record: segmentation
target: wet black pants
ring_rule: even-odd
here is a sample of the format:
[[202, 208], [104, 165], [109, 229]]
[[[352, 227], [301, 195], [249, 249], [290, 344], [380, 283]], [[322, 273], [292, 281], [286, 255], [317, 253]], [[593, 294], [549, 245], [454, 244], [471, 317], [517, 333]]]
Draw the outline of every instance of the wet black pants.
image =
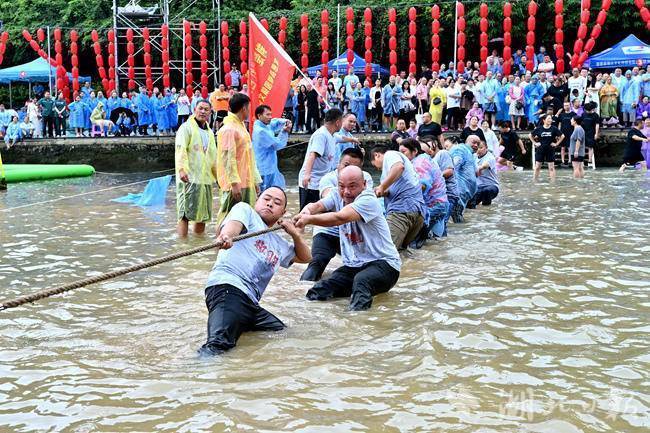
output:
[[317, 233], [313, 238], [311, 251], [312, 259], [307, 268], [303, 273], [300, 279], [304, 281], [319, 281], [323, 273], [330, 261], [336, 254], [340, 254], [340, 241], [338, 236], [334, 236], [326, 233]]
[[252, 301], [246, 294], [232, 285], [223, 284], [209, 287], [205, 289], [206, 303], [209, 313], [207, 328], [207, 341], [198, 352], [205, 355], [214, 355], [235, 347], [237, 341], [243, 332], [252, 331], [278, 331], [286, 327], [279, 319]]
[[336, 270], [329, 278], [319, 281], [306, 294], [307, 299], [322, 301], [337, 297], [350, 297], [350, 310], [363, 310], [371, 308], [373, 296], [387, 292], [395, 285], [399, 277], [399, 272], [392, 267], [384, 260], [377, 260], [368, 263], [361, 267], [353, 267], [343, 266]]

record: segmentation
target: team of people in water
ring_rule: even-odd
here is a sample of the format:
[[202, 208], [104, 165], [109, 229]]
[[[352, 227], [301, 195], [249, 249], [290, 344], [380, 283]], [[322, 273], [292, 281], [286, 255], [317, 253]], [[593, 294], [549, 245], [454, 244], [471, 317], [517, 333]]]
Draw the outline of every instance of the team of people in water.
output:
[[[291, 123], [284, 119], [273, 119], [268, 105], [256, 107], [253, 134], [249, 134], [246, 122], [251, 110], [249, 96], [235, 93], [229, 103], [229, 111], [215, 137], [210, 127], [211, 106], [199, 101], [192, 116], [180, 127], [176, 137], [176, 171], [178, 234], [186, 237], [191, 221], [195, 233], [204, 233], [206, 224], [212, 220], [213, 184], [217, 181], [220, 191], [220, 205], [217, 216], [217, 239], [222, 245], [206, 284], [205, 295], [209, 315], [207, 341], [198, 352], [205, 355], [219, 354], [234, 347], [242, 332], [284, 329], [282, 321], [260, 306], [259, 302], [277, 269], [296, 263], [308, 264], [300, 279], [316, 283], [305, 294], [308, 300], [321, 301], [343, 297], [350, 298], [350, 310], [370, 309], [374, 295], [389, 291], [399, 280], [401, 264], [400, 253], [408, 248], [419, 248], [429, 240], [446, 236], [449, 218], [456, 223], [464, 222], [465, 209], [490, 205], [499, 193], [496, 158], [486, 142], [476, 135], [470, 134], [462, 142], [451, 136], [442, 142], [435, 135], [401, 139], [397, 151], [382, 145], [375, 146], [367, 156], [370, 162], [382, 174], [376, 186], [370, 174], [362, 169], [366, 154], [345, 126], [354, 120], [335, 108], [326, 112], [323, 125], [311, 135], [298, 179], [300, 212], [292, 217], [286, 218], [287, 202], [284, 178], [277, 167], [277, 151], [286, 146]], [[562, 133], [551, 125], [552, 119], [549, 115], [531, 135], [536, 151], [536, 161], [550, 162], [551, 151], [562, 138]], [[236, 242], [237, 235], [265, 230], [278, 224], [292, 240], [287, 240], [274, 231]], [[338, 254], [344, 264], [323, 279], [323, 274], [332, 258]], [[513, 148], [522, 143], [505, 124], [501, 131]], [[314, 226], [311, 249], [303, 238], [305, 226]], [[580, 144], [579, 134], [571, 144]], [[541, 166], [539, 162], [535, 169], [536, 177]]]

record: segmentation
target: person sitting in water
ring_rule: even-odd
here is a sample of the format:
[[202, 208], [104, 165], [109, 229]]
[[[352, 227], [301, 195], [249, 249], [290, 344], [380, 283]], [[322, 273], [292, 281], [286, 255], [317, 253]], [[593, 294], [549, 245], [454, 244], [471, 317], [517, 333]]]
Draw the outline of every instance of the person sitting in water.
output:
[[500, 135], [499, 144], [504, 147], [497, 160], [499, 164], [506, 166], [510, 169], [515, 169], [514, 160], [517, 154], [517, 146], [522, 155], [526, 155], [526, 150], [522, 141], [519, 137], [518, 134], [511, 129], [511, 123], [508, 121], [503, 121], [500, 126]]
[[[337, 254], [341, 254], [340, 246], [339, 231], [338, 227], [325, 227], [327, 228], [314, 227], [312, 242], [312, 259], [307, 268], [301, 276], [301, 280], [308, 281], [318, 281], [332, 258]], [[359, 148], [347, 148], [342, 152], [337, 169], [329, 173], [321, 178], [319, 187], [321, 199], [326, 197], [338, 187], [338, 179], [340, 171], [349, 166], [356, 166], [362, 169], [364, 156]], [[364, 171], [363, 173], [366, 184], [366, 189], [373, 191], [373, 181], [370, 174]]]
[[[243, 331], [277, 331], [283, 329], [285, 325], [275, 316], [260, 306], [259, 302], [271, 279], [280, 266], [287, 268], [293, 263], [308, 263], [311, 258], [309, 248], [290, 219], [281, 219], [286, 210], [287, 200], [285, 192], [278, 187], [272, 187], [262, 192], [253, 209], [248, 203], [242, 202], [235, 204], [222, 223], [217, 241], [223, 243], [207, 281], [205, 291], [206, 305], [209, 311], [207, 341], [198, 352], [204, 355], [214, 355], [233, 348]], [[293, 245], [274, 232], [235, 242], [232, 239], [239, 235], [267, 229], [278, 223], [292, 239]]]
[[452, 219], [456, 223], [464, 223], [464, 218], [463, 214], [468, 202], [469, 202], [476, 192], [476, 173], [473, 152], [478, 147], [478, 143], [482, 140], [478, 136], [472, 134], [467, 137], [466, 142], [458, 143], [447, 141], [444, 143], [448, 146], [449, 155], [451, 156], [454, 166], [454, 170], [457, 180], [459, 198], [451, 212]]
[[348, 166], [339, 172], [338, 181], [338, 188], [319, 201], [308, 205], [294, 219], [297, 228], [301, 228], [311, 224], [326, 227], [339, 226], [340, 244], [343, 266], [334, 271], [331, 276], [316, 283], [306, 294], [307, 299], [323, 301], [336, 297], [350, 297], [349, 310], [364, 310], [371, 307], [373, 295], [388, 292], [396, 283], [400, 275], [401, 259], [391, 239], [390, 232], [381, 204], [372, 192], [368, 191], [362, 170], [356, 166]]
[[489, 206], [494, 198], [496, 198], [499, 192], [499, 181], [497, 176], [496, 159], [492, 153], [485, 142], [481, 141], [478, 146], [475, 156], [476, 160], [476, 173], [477, 189], [475, 195], [468, 203], [467, 207], [471, 209], [475, 208], [478, 203], [484, 206]]
[[424, 223], [424, 216], [426, 212], [419, 179], [411, 163], [406, 156], [396, 151], [391, 151], [385, 146], [379, 145], [372, 148], [371, 159], [372, 165], [382, 172], [380, 185], [375, 188], [376, 197], [385, 197], [386, 214], [392, 240], [398, 250], [406, 249], [417, 236]]
[[635, 168], [638, 163], [643, 167], [645, 166], [645, 161], [641, 151], [642, 142], [648, 139], [641, 131], [644, 122], [640, 119], [634, 121], [633, 126], [627, 134], [627, 139], [623, 157], [623, 163], [618, 171], [622, 172], [629, 168]]

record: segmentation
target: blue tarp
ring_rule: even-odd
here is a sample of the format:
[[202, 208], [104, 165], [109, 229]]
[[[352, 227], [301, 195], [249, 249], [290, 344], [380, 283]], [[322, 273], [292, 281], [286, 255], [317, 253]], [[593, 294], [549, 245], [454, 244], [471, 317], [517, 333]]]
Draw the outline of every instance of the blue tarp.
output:
[[[343, 52], [338, 58], [332, 60], [327, 63], [329, 74], [334, 70], [337, 70], [340, 75], [347, 75], [348, 67], [347, 52]], [[355, 74], [365, 76], [365, 69], [366, 63], [365, 59], [354, 53], [354, 58], [353, 65]], [[389, 75], [389, 69], [374, 63], [371, 63], [372, 70], [372, 74], [376, 76], [377, 74], [384, 75]], [[307, 68], [308, 75], [315, 76], [317, 72], [322, 70], [323, 64]]]
[[172, 177], [171, 175], [155, 178], [148, 182], [143, 192], [135, 194], [130, 193], [125, 196], [110, 200], [110, 201], [121, 203], [127, 203], [140, 206], [159, 206], [164, 205], [169, 185]]
[[633, 35], [630, 35], [620, 42], [609, 48], [588, 58], [584, 64], [586, 67], [594, 69], [602, 69], [622, 67], [629, 67], [640, 66], [641, 61], [643, 66], [650, 64], [650, 46]]
[[[54, 82], [56, 79], [56, 68], [53, 67], [44, 59], [40, 57], [39, 58], [24, 64], [6, 68], [4, 69], [0, 69], [0, 84], [7, 84], [10, 82], [33, 82], [47, 82], [51, 77]], [[79, 76], [79, 82], [85, 82], [90, 81], [90, 77], [83, 77]], [[72, 75], [68, 73], [69, 80], [72, 81]]]

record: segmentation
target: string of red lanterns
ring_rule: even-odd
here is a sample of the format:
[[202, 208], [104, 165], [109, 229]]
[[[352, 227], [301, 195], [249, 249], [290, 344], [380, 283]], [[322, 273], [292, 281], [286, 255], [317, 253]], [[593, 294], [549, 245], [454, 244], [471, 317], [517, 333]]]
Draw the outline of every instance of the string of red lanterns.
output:
[[415, 7], [411, 7], [408, 12], [409, 24], [408, 30], [409, 34], [409, 73], [416, 74], [416, 62], [417, 58], [416, 47], [417, 43], [416, 39], [417, 27], [416, 21], [417, 15], [417, 11]]
[[309, 51], [308, 38], [308, 15], [303, 13], [300, 17], [301, 31], [301, 65], [303, 72], [306, 72], [309, 63], [308, 56]]
[[565, 68], [564, 59], [564, 54], [565, 54], [563, 45], [564, 39], [563, 27], [564, 23], [563, 16], [563, 9], [564, 7], [563, 0], [555, 0], [555, 18], [554, 22], [555, 26], [555, 48], [556, 64], [556, 68], [559, 73], [563, 73]]
[[161, 45], [162, 67], [162, 74], [163, 86], [167, 88], [171, 87], [170, 72], [170, 68], [169, 63], [170, 59], [169, 50], [169, 28], [167, 24], [163, 24], [161, 27]]
[[434, 5], [431, 9], [432, 22], [431, 27], [431, 31], [432, 35], [431, 40], [432, 49], [431, 56], [432, 65], [431, 67], [432, 71], [438, 72], [440, 69], [440, 50], [439, 52], [440, 41], [439, 32], [440, 28], [440, 24], [439, 20], [440, 16], [440, 9], [438, 5]]
[[397, 75], [397, 41], [396, 37], [397, 33], [396, 20], [396, 11], [393, 7], [388, 10], [389, 26], [388, 25], [389, 34], [389, 45], [390, 53], [389, 51], [390, 74], [393, 75]]
[[288, 22], [287, 18], [283, 16], [283, 17], [280, 18], [279, 25], [278, 41], [282, 48], [285, 48], [286, 39], [287, 33], [286, 33]]
[[533, 71], [534, 67], [534, 58], [535, 54], [534, 49], [535, 40], [536, 14], [538, 9], [538, 5], [535, 1], [531, 1], [528, 5], [528, 12], [529, 16], [527, 22], [527, 27], [526, 44], [527, 42], [526, 51], [526, 58], [527, 56], [526, 69], [529, 71]]
[[456, 6], [457, 22], [457, 27], [458, 31], [457, 36], [457, 70], [459, 73], [463, 73], [465, 68], [464, 59], [465, 61], [465, 47], [466, 37], [465, 33], [466, 23], [464, 16], [465, 11], [464, 6], [461, 2], [457, 2]]
[[578, 65], [581, 66], [587, 59], [589, 54], [593, 49], [595, 47], [595, 43], [602, 31], [602, 27], [605, 22], [607, 17], [607, 13], [612, 4], [612, 0], [602, 0], [601, 9], [597, 16], [596, 23], [592, 29], [590, 37], [587, 41], [584, 46], [584, 51], [580, 55], [578, 59]]
[[116, 89], [115, 82], [115, 64], [116, 66], [115, 57], [115, 33], [114, 29], [109, 29], [107, 34], [108, 40], [108, 93], [110, 93]]
[[185, 65], [185, 80], [186, 94], [189, 96], [193, 95], [193, 84], [194, 80], [193, 71], [193, 64], [192, 60], [193, 56], [191, 27], [191, 22], [185, 20], [183, 21], [184, 35]]
[[241, 60], [240, 64], [241, 80], [241, 84], [247, 84], [248, 61], [248, 53], [247, 46], [248, 48], [247, 30], [247, 26], [246, 21], [242, 20], [239, 25], [240, 35], [240, 56]]
[[151, 53], [150, 32], [148, 28], [144, 28], [142, 33], [143, 35], [143, 50], [144, 54], [143, 57], [145, 68], [145, 85], [148, 91], [153, 91], [153, 85], [151, 63]]
[[329, 10], [321, 10], [321, 51], [322, 49], [321, 57], [321, 61], [323, 65], [323, 69], [322, 73], [325, 80], [328, 76], [329, 46]]
[[62, 46], [62, 32], [60, 28], [54, 28], [55, 50], [55, 61], [57, 65], [57, 90], [63, 93], [64, 97], [69, 101], [70, 92], [68, 84], [67, 76], [66, 71], [63, 65]]
[[573, 53], [571, 63], [572, 68], [578, 67], [580, 56], [584, 47], [584, 39], [586, 38], [588, 30], [587, 24], [589, 23], [590, 14], [591, 0], [581, 0], [581, 4], [580, 23], [578, 28], [576, 41], [574, 42]]
[[647, 30], [650, 30], [650, 10], [646, 7], [645, 2], [644, 0], [634, 0], [635, 5], [639, 9], [640, 15], [642, 19], [646, 25]]
[[365, 38], [364, 42], [365, 52], [364, 59], [366, 63], [365, 68], [365, 73], [366, 79], [370, 80], [372, 75], [372, 66], [371, 64], [373, 59], [372, 50], [373, 41], [372, 40], [372, 11], [369, 7], [364, 10], [364, 19], [365, 23], [364, 28], [364, 32]]
[[222, 21], [220, 26], [221, 36], [222, 54], [223, 62], [224, 82], [226, 86], [231, 86], [231, 78], [230, 74], [231, 68], [230, 58], [229, 41], [229, 27], [227, 21]]
[[503, 8], [503, 13], [504, 17], [503, 22], [503, 42], [504, 46], [503, 51], [503, 60], [504, 58], [503, 71], [504, 75], [508, 75], [511, 73], [512, 63], [512, 52], [511, 45], [512, 41], [511, 36], [512, 22], [511, 18], [512, 8], [512, 4], [509, 2], [505, 2]]
[[346, 37], [347, 54], [348, 68], [353, 68], [354, 56], [354, 10], [349, 6], [346, 10], [346, 27], [347, 39]]
[[128, 68], [127, 72], [128, 80], [128, 90], [133, 90], [136, 88], [135, 75], [135, 68], [134, 70], [135, 63], [134, 56], [135, 50], [135, 46], [133, 41], [134, 35], [133, 30], [129, 28], [126, 32], [127, 46], [127, 60]]
[[201, 94], [204, 99], [208, 97], [208, 67], [207, 34], [207, 25], [203, 20], [199, 24], [199, 32], [200, 62], [200, 68], [201, 76], [200, 80], [201, 84]]
[[479, 38], [480, 46], [480, 70], [481, 74], [486, 74], [487, 70], [487, 62], [486, 62], [488, 55], [488, 33], [487, 35], [488, 27], [488, 19], [487, 19], [489, 11], [486, 3], [482, 3], [479, 9], [480, 19], [479, 23], [480, 31], [480, 40]]

